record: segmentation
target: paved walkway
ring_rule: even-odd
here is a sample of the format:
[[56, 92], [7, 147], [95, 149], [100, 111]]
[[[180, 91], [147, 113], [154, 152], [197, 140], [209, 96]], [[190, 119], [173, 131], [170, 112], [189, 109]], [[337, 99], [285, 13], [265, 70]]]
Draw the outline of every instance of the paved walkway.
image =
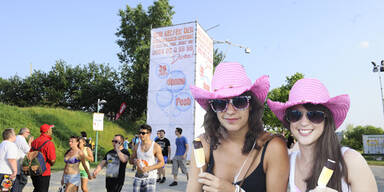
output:
[[[186, 176], [180, 173], [178, 177], [178, 185], [172, 187], [168, 186], [173, 180], [173, 175], [171, 178], [171, 173], [172, 165], [167, 163], [166, 170], [167, 180], [162, 184], [157, 183], [156, 187], [156, 191], [163, 192], [178, 192], [185, 191], [187, 184]], [[96, 179], [89, 181], [88, 186], [90, 192], [102, 192], [106, 191], [105, 188], [105, 167], [98, 175]], [[60, 186], [61, 178], [64, 171], [59, 171], [52, 174], [50, 183], [50, 187], [49, 192], [56, 192]], [[125, 191], [130, 192], [132, 191], [133, 177], [135, 172], [131, 171], [131, 165], [129, 165], [126, 170], [125, 183], [122, 191], [125, 192]], [[28, 176], [28, 185], [24, 188], [23, 192], [33, 192], [33, 187], [32, 182]], [[81, 191], [80, 187], [78, 191]]]
[[[163, 192], [181, 192], [185, 191], [187, 183], [186, 176], [184, 175], [179, 175], [179, 181], [177, 186], [171, 187], [167, 186], [174, 180], [170, 175], [172, 166], [168, 163], [166, 166], [166, 174], [169, 175], [165, 183], [160, 185], [158, 182], [156, 191]], [[89, 182], [89, 192], [105, 192], [105, 168], [103, 171], [99, 174], [97, 178]], [[384, 166], [370, 166], [375, 176], [379, 191], [382, 192], [384, 191]], [[50, 189], [49, 191], [55, 192], [59, 188], [62, 175], [62, 171], [57, 171], [51, 176]], [[122, 191], [132, 192], [132, 187], [134, 172], [130, 171], [130, 165], [126, 172], [125, 184]], [[33, 190], [32, 182], [31, 182], [30, 177], [28, 183], [23, 192], [32, 192]]]

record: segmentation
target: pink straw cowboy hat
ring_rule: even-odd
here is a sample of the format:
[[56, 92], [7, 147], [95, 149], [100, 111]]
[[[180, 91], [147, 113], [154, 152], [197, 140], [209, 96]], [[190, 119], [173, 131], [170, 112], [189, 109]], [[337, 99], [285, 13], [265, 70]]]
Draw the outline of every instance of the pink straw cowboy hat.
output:
[[308, 103], [317, 104], [321, 104], [328, 108], [332, 113], [335, 124], [336, 129], [342, 124], [345, 119], [350, 106], [350, 99], [348, 95], [342, 95], [336, 96], [331, 98], [327, 89], [319, 80], [306, 78], [307, 79], [300, 79], [295, 83], [290, 91], [287, 103], [275, 102], [268, 99], [267, 103], [270, 108], [280, 121], [285, 122], [284, 118], [286, 109], [287, 109], [293, 106]]
[[253, 84], [247, 75], [242, 65], [238, 63], [220, 63], [216, 68], [212, 79], [210, 91], [205, 90], [192, 85], [190, 86], [191, 92], [194, 98], [205, 110], [209, 110], [209, 100], [213, 99], [228, 98], [241, 95], [243, 93], [250, 90], [256, 97], [261, 103], [264, 103], [270, 86], [269, 81], [269, 77], [265, 75], [256, 80]]

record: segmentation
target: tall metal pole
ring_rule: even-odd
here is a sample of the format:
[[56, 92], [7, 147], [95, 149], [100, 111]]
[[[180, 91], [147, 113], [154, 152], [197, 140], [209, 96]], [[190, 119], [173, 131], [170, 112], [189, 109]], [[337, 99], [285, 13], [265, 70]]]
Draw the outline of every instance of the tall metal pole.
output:
[[[97, 159], [98, 144], [98, 131], [96, 131], [96, 141], [95, 146], [96, 144], [95, 149], [95, 161], [97, 164], [98, 158]], [[97, 113], [99, 113], [100, 107], [99, 108], [100, 99], [98, 99], [97, 104]]]
[[379, 76], [380, 90], [382, 100], [383, 110], [383, 116], [384, 114], [384, 98], [382, 84], [381, 77], [381, 73], [380, 75], [381, 71], [379, 67], [378, 74], [379, 72]]

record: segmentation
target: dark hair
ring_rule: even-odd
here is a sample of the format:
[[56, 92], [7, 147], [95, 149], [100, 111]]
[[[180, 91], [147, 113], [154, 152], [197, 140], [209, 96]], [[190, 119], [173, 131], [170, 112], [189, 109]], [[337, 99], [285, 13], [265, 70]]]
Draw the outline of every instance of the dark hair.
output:
[[165, 135], [165, 131], [162, 129], [157, 132], [163, 132]]
[[150, 125], [146, 124], [142, 124], [140, 127], [140, 129], [144, 129], [148, 131], [150, 134], [152, 131], [152, 129]]
[[[76, 141], [78, 142], [78, 146], [77, 144], [78, 148], [80, 148], [80, 142], [79, 142], [81, 138], [82, 137], [76, 136], [72, 136], [68, 139], [70, 140], [71, 139], [76, 139]], [[64, 157], [68, 154], [66, 153], [69, 153], [71, 149], [72, 148], [69, 149], [65, 152]]]
[[[313, 189], [317, 186], [317, 182], [323, 167], [327, 161], [328, 158], [336, 162], [336, 165], [342, 165], [340, 166], [336, 166], [333, 174], [327, 186], [334, 189], [338, 191], [342, 191], [342, 186], [341, 179], [345, 179], [345, 181], [348, 181], [348, 171], [343, 157], [341, 151], [341, 146], [337, 138], [335, 131], [335, 125], [332, 113], [328, 108], [320, 104], [314, 105], [316, 104], [307, 103], [302, 106], [307, 110], [319, 110], [324, 112], [326, 117], [324, 123], [324, 129], [322, 135], [318, 139], [315, 145], [315, 150], [313, 154], [314, 163], [312, 168], [308, 168], [312, 171], [309, 177], [305, 179], [307, 186], [307, 190]], [[293, 108], [291, 106], [287, 111]], [[290, 123], [285, 120], [287, 124]], [[288, 125], [288, 129], [290, 128]]]
[[87, 133], [85, 131], [81, 131], [81, 136], [83, 137], [87, 137]]
[[124, 140], [124, 136], [121, 134], [117, 134], [113, 136], [116, 137], [120, 137], [122, 143]]
[[3, 140], [7, 140], [13, 135], [11, 134], [15, 134], [15, 133], [13, 128], [9, 128], [5, 129], [2, 133]]
[[183, 130], [182, 129], [182, 128], [177, 127], [176, 129], [177, 133], [178, 131], [181, 135]]
[[[245, 136], [244, 144], [242, 149], [242, 153], [246, 154], [250, 152], [255, 141], [257, 139], [261, 136], [264, 131], [262, 118], [264, 109], [264, 105], [256, 97], [250, 90], [240, 95], [251, 96], [249, 110], [248, 125], [249, 129]], [[204, 117], [204, 121], [203, 125], [206, 131], [204, 135], [206, 139], [210, 144], [213, 150], [217, 149], [218, 145], [220, 145], [220, 140], [225, 138], [227, 134], [226, 128], [221, 125], [217, 117], [217, 114], [209, 107]], [[261, 147], [256, 143], [255, 149], [261, 149]]]

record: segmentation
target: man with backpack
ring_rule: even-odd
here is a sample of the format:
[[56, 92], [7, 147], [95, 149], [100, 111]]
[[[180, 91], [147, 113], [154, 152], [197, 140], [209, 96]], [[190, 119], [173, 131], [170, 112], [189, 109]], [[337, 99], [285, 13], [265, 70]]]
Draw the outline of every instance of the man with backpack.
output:
[[53, 125], [44, 124], [40, 127], [40, 131], [41, 135], [32, 142], [31, 147], [31, 152], [34, 151], [40, 151], [44, 157], [46, 170], [45, 171], [43, 170], [42, 174], [31, 174], [31, 178], [33, 183], [34, 188], [33, 192], [48, 192], [50, 181], [51, 170], [51, 166], [55, 163], [56, 157], [55, 150], [55, 146], [53, 142], [51, 141], [52, 139], [52, 128], [55, 126]]

